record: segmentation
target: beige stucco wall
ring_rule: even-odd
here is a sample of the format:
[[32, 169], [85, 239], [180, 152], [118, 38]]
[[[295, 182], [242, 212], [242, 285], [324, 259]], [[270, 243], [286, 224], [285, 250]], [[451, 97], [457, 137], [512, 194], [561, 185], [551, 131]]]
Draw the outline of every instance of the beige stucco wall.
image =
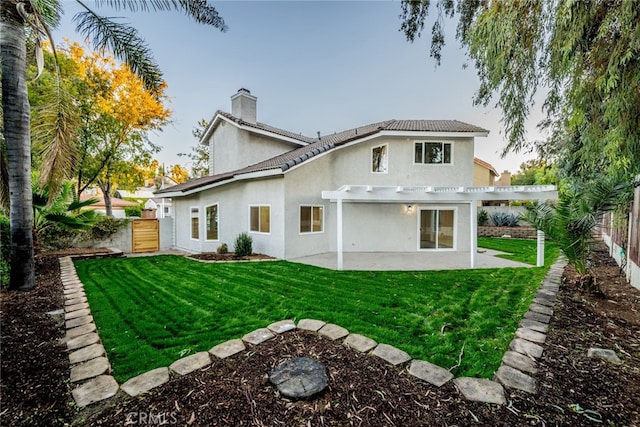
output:
[[214, 175], [240, 169], [286, 152], [297, 146], [257, 134], [251, 134], [247, 131], [239, 128], [232, 124], [222, 120], [207, 140], [210, 155], [209, 174]]
[[495, 176], [490, 170], [483, 166], [474, 163], [473, 170], [473, 186], [491, 186], [495, 185]]

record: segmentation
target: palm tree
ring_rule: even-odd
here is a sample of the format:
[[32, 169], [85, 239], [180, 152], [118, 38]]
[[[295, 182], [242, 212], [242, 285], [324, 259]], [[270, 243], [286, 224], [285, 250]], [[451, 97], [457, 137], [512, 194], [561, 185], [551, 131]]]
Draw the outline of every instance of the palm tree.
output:
[[611, 176], [601, 178], [588, 187], [572, 185], [562, 191], [556, 204], [542, 203], [537, 203], [528, 208], [524, 219], [533, 224], [540, 230], [544, 231], [547, 237], [559, 246], [567, 258], [568, 262], [573, 265], [579, 278], [579, 285], [586, 291], [597, 291], [598, 287], [589, 264], [589, 254], [595, 239], [595, 233], [602, 222], [602, 216], [606, 213], [621, 207], [627, 206], [634, 187], [633, 180], [628, 177], [622, 177]]
[[[49, 35], [49, 28], [57, 27], [62, 11], [62, 2], [58, 0], [0, 0], [0, 58], [2, 62], [2, 89], [3, 131], [8, 179], [11, 239], [10, 269], [10, 289], [28, 290], [35, 288], [33, 237], [33, 220], [31, 182], [30, 110], [27, 93], [26, 74], [27, 65], [26, 36], [27, 26], [32, 29], [38, 48], [45, 35]], [[150, 89], [156, 88], [162, 83], [162, 75], [147, 46], [134, 28], [98, 15], [81, 1], [77, 0], [84, 11], [74, 16], [77, 31], [93, 42], [94, 48], [111, 50], [115, 57], [126, 62]], [[206, 0], [111, 0], [102, 3], [117, 9], [127, 9], [133, 11], [181, 11], [199, 23], [226, 31], [226, 25], [213, 6]], [[51, 145], [57, 148], [50, 153], [49, 160], [54, 163], [65, 156], [64, 141], [70, 141], [68, 131], [62, 124]], [[42, 62], [41, 51], [36, 57], [40, 69]]]

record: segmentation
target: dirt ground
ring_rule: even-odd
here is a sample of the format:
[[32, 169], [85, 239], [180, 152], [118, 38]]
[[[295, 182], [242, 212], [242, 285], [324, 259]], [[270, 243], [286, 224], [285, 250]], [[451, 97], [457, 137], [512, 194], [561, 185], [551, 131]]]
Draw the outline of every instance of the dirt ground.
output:
[[[169, 383], [137, 398], [128, 398], [121, 394], [110, 401], [79, 411], [72, 403], [68, 358], [59, 340], [63, 335], [62, 322], [45, 313], [62, 307], [62, 287], [56, 253], [38, 256], [37, 290], [30, 292], [1, 291], [2, 329], [0, 420], [1, 425], [31, 426], [84, 425], [114, 426], [155, 424], [206, 426], [216, 425], [295, 426], [355, 426], [576, 425], [640, 425], [640, 314], [638, 310], [640, 292], [628, 285], [603, 246], [597, 246], [592, 259], [601, 293], [596, 295], [583, 292], [572, 282], [576, 274], [570, 267], [566, 269], [547, 340], [536, 378], [538, 391], [536, 395], [507, 391], [508, 404], [502, 407], [463, 400], [451, 382], [439, 388], [409, 377], [404, 366], [395, 368], [374, 357], [358, 353], [344, 346], [305, 331], [292, 331], [196, 373], [172, 379]], [[297, 356], [312, 356], [326, 365], [330, 385], [319, 395], [309, 400], [294, 401], [281, 397], [268, 382], [267, 376], [279, 363]], [[589, 347], [612, 348], [624, 362], [618, 366], [586, 357]]]

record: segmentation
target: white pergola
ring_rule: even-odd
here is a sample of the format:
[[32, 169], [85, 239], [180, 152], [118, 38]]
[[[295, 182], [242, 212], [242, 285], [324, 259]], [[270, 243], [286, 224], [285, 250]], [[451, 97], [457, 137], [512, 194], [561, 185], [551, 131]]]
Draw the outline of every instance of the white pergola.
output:
[[[424, 186], [416, 187], [360, 185], [344, 185], [334, 191], [322, 191], [322, 198], [337, 203], [337, 270], [343, 270], [343, 203], [396, 203], [410, 205], [424, 203], [468, 203], [470, 207], [470, 267], [475, 268], [477, 264], [477, 201], [506, 200], [542, 200], [557, 199], [558, 194], [556, 187], [552, 185], [461, 187], [457, 186], [439, 187]], [[537, 265], [541, 267], [544, 263], [544, 234], [538, 230], [537, 237]]]

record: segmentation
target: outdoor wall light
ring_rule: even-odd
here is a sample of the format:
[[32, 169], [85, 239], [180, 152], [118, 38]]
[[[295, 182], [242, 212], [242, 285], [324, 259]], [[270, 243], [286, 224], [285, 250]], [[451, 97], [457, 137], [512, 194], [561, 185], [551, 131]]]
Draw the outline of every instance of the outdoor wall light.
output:
[[411, 214], [412, 212], [413, 214], [413, 207], [410, 203], [408, 206], [407, 204], [407, 213]]

